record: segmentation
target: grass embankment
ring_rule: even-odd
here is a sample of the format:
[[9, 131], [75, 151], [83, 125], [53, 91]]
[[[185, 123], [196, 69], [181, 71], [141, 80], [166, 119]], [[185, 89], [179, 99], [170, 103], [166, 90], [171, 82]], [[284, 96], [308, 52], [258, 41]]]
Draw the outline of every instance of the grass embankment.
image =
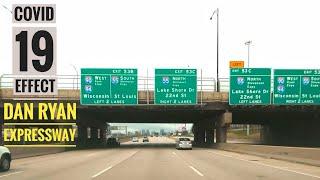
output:
[[229, 130], [227, 135], [228, 139], [239, 139], [256, 140], [260, 140], [260, 132], [250, 132], [250, 135], [245, 134], [247, 133], [246, 130], [237, 130], [235, 131]]

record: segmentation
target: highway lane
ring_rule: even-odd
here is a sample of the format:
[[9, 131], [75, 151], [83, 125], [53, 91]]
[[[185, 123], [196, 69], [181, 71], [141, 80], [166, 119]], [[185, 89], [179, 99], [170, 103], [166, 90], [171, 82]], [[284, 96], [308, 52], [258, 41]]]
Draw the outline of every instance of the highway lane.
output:
[[173, 145], [175, 142], [175, 140], [170, 138], [164, 137], [158, 136], [160, 137], [148, 137], [149, 141], [150, 142], [144, 142], [143, 144], [143, 138], [138, 138], [139, 142], [135, 142], [129, 141], [121, 144], [124, 146], [131, 145], [138, 145], [138, 147], [141, 146], [139, 147], [146, 145], [146, 146], [150, 146], [150, 144], [160, 145], [165, 144], [169, 144]]
[[[163, 137], [150, 138], [150, 143], [133, 143], [127, 142], [123, 147], [110, 149], [97, 149], [73, 151], [30, 158], [17, 159], [12, 162], [12, 170], [0, 173], [0, 179], [80, 179], [105, 179], [120, 180], [124, 179], [139, 180], [152, 180], [175, 179], [191, 180], [208, 179], [242, 179], [246, 180], [255, 179], [288, 179], [292, 180], [309, 179], [320, 179], [320, 168], [312, 166], [305, 165], [241, 154], [212, 149], [196, 148], [186, 151], [174, 149], [174, 140]], [[157, 142], [164, 145], [155, 147], [152, 144]]]

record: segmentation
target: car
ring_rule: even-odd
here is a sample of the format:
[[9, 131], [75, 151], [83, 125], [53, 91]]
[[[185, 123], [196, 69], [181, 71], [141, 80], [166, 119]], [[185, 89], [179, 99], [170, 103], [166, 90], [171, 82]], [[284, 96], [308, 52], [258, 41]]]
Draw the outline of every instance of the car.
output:
[[0, 155], [1, 153], [0, 166], [1, 170], [6, 171], [8, 171], [10, 169], [11, 159], [11, 154], [10, 150], [6, 147], [2, 146], [0, 146]]
[[117, 147], [120, 146], [120, 143], [117, 138], [113, 137], [111, 137], [107, 139], [107, 144], [106, 142], [107, 146], [113, 147]]
[[147, 138], [146, 135], [143, 139], [143, 142], [149, 142], [148, 136]]
[[132, 140], [132, 142], [139, 142], [138, 138], [137, 137], [133, 137]]
[[190, 139], [191, 138], [183, 137], [179, 137], [178, 139], [177, 137], [176, 144], [176, 149], [190, 149], [191, 151], [192, 147], [192, 143]]

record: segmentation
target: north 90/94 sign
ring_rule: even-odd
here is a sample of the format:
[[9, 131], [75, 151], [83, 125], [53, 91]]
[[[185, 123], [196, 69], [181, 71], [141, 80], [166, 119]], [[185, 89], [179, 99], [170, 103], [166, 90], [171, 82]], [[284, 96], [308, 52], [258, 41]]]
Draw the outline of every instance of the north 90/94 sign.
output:
[[[13, 74], [17, 75], [14, 81], [13, 89], [14, 95], [34, 96], [35, 95], [57, 95], [56, 64], [56, 27], [30, 27], [28, 23], [51, 23], [55, 22], [55, 5], [40, 5], [42, 4], [21, 5], [17, 4], [12, 6], [13, 18], [12, 40], [13, 48]], [[19, 26], [15, 27], [15, 23], [23, 23], [24, 27]]]

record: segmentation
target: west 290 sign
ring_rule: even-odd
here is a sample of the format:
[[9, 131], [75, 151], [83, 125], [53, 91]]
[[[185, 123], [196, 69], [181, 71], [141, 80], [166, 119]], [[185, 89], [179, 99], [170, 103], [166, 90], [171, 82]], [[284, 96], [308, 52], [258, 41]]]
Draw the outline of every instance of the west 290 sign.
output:
[[[13, 28], [12, 32], [13, 56], [13, 73], [17, 76], [14, 80], [14, 95], [34, 96], [35, 95], [57, 95], [56, 64], [56, 27], [31, 27], [29, 23], [55, 23], [55, 5], [40, 5], [42, 4], [20, 5], [18, 4], [13, 6]], [[25, 27], [18, 26], [14, 26], [22, 22]]]

